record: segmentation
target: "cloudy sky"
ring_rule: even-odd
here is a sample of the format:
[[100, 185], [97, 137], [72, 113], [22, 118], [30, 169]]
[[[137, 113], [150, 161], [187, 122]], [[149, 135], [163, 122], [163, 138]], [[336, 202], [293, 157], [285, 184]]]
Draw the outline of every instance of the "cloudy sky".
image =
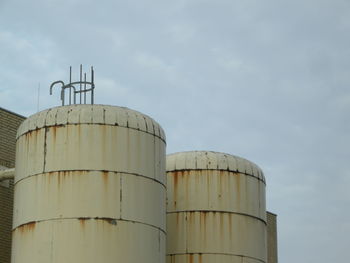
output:
[[350, 241], [350, 171], [349, 167], [350, 147], [350, 0], [246, 0], [242, 1], [230, 0], [130, 0], [126, 1], [114, 0], [99, 1], [85, 0], [0, 0], [0, 106], [26, 116], [38, 111], [38, 93], [40, 110], [60, 104], [58, 89], [49, 97], [49, 84], [56, 80], [69, 80], [69, 66], [73, 65], [73, 74], [77, 79], [80, 62], [86, 67], [94, 65], [96, 77], [96, 103], [125, 106], [149, 115], [159, 122], [166, 131], [168, 153], [189, 150], [212, 150], [234, 154], [252, 160], [264, 170], [267, 178], [267, 192], [268, 210], [278, 214], [279, 262], [291, 263], [300, 262], [316, 263], [347, 262]]

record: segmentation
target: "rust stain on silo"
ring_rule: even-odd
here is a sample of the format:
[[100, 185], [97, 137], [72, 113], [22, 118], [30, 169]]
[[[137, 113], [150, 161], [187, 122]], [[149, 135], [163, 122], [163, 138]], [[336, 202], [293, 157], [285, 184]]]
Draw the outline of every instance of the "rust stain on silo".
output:
[[229, 220], [228, 218], [229, 222], [228, 220], [229, 232], [229, 238], [231, 242], [232, 240], [232, 218], [233, 220], [232, 214], [229, 214]]
[[31, 232], [35, 229], [36, 223], [35, 221], [30, 221], [32, 222], [29, 222], [20, 226], [17, 228], [20, 232], [20, 233], [24, 234], [25, 233]]
[[202, 263], [202, 253], [199, 253], [198, 256], [198, 263]]
[[188, 220], [191, 227], [195, 226], [194, 225], [194, 223], [195, 217], [194, 219], [195, 215], [195, 212], [189, 211], [191, 212], [187, 212], [187, 213], [189, 220]]
[[183, 176], [183, 172], [181, 171], [174, 171], [171, 175], [174, 179], [174, 193], [176, 193], [178, 188], [178, 182], [179, 178], [177, 177]]
[[55, 126], [48, 128], [52, 130], [52, 132], [53, 140], [56, 141], [56, 135], [57, 129], [56, 131], [57, 127], [58, 126]]
[[62, 175], [61, 177], [61, 172], [58, 172], [57, 177], [58, 183], [58, 187], [59, 189], [61, 185]]
[[218, 194], [218, 198], [221, 198], [222, 195], [227, 193], [227, 191], [225, 191], [224, 187], [227, 187], [228, 181], [227, 182], [227, 177], [224, 175], [226, 175], [226, 171], [220, 171], [222, 170], [218, 171], [217, 170], [218, 175], [217, 178], [219, 186], [218, 189], [219, 187]]
[[214, 212], [214, 216], [217, 216], [218, 214], [220, 222], [219, 224], [220, 228], [220, 231], [221, 237], [224, 233], [224, 218], [225, 214], [223, 213], [217, 212], [219, 213]]
[[236, 186], [236, 190], [237, 204], [240, 204], [241, 202], [241, 175], [240, 173], [233, 173], [233, 175], [235, 179]]
[[90, 218], [83, 217], [79, 217], [81, 218], [78, 218], [80, 224], [84, 229], [86, 221], [86, 220], [90, 220]]
[[107, 190], [108, 182], [108, 178], [109, 174], [108, 171], [102, 171], [102, 176], [105, 188], [105, 190]]
[[204, 235], [203, 236], [204, 240], [206, 240], [206, 234], [207, 224], [207, 220], [208, 212], [207, 211], [198, 212], [200, 213], [200, 233]]
[[195, 262], [194, 261], [193, 256], [193, 254], [189, 254], [189, 258], [188, 262], [191, 263]]
[[178, 186], [179, 184], [179, 180], [182, 180], [184, 176], [183, 171], [175, 171], [170, 174], [170, 175], [173, 179], [173, 184], [174, 198], [173, 200], [175, 201], [174, 205], [176, 208], [176, 202], [178, 194], [178, 190], [179, 190]]
[[200, 214], [200, 224], [205, 226], [206, 224], [207, 218], [207, 214], [208, 216], [209, 211], [201, 211]]

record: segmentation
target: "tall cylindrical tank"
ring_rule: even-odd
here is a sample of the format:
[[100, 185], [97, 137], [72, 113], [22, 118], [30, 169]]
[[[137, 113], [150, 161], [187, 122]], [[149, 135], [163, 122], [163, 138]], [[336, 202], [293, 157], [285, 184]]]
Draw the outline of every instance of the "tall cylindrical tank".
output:
[[222, 153], [199, 151], [201, 152], [185, 152], [168, 155], [166, 168], [167, 172], [167, 263], [211, 263], [215, 262], [226, 263], [256, 263], [266, 262], [266, 219], [265, 196], [265, 179], [260, 167], [242, 158]]
[[143, 262], [150, 263], [165, 263], [165, 200], [166, 196], [165, 169], [165, 136], [161, 127], [149, 117], [130, 109], [103, 105], [72, 105], [54, 108], [40, 112], [30, 117], [20, 126], [17, 136], [13, 233], [12, 263], [94, 263], [98, 262], [109, 263], [123, 262], [136, 263]]

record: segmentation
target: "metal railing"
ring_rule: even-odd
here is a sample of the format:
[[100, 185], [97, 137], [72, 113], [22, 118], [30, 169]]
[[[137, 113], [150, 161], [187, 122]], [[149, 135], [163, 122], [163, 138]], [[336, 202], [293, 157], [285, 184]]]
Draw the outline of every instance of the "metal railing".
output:
[[[87, 75], [88, 74], [84, 73], [84, 79], [83, 74], [82, 65], [80, 65], [80, 80], [72, 82], [72, 68], [70, 65], [70, 72], [69, 83], [65, 84], [62, 80], [54, 81], [50, 86], [50, 95], [52, 95], [52, 91], [55, 85], [61, 84], [61, 93], [60, 98], [62, 102], [62, 106], [65, 105], [66, 90], [68, 90], [68, 98], [69, 104], [66, 105], [76, 104], [87, 104], [87, 93], [91, 92], [90, 93], [91, 104], [94, 104], [94, 91], [95, 87], [94, 80], [94, 70], [91, 66], [91, 80], [87, 82]], [[77, 102], [77, 96], [78, 98], [78, 103]], [[79, 86], [79, 89], [76, 87]]]

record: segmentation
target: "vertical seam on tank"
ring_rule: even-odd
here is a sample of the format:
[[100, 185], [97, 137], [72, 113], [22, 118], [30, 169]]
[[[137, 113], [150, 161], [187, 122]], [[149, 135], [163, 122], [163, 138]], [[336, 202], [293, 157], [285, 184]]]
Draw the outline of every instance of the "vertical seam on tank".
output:
[[135, 112], [135, 117], [137, 126], [137, 130], [140, 131], [140, 122], [138, 118], [138, 116]]
[[158, 228], [158, 249], [160, 254], [161, 250], [161, 244], [160, 246], [161, 242], [160, 238], [161, 240], [160, 235], [160, 231]]
[[187, 214], [185, 211], [185, 215], [186, 227], [185, 232], [186, 230], [186, 242], [185, 240], [186, 244], [185, 242], [186, 249], [186, 253], [188, 253], [188, 231], [189, 225], [187, 221]]
[[43, 172], [45, 172], [46, 166], [46, 162], [47, 146], [47, 137], [48, 129], [50, 128], [45, 127], [45, 131], [44, 142], [44, 151], [43, 166]]
[[55, 114], [54, 121], [54, 125], [52, 126], [57, 126], [57, 117], [59, 109], [58, 108]]
[[[156, 181], [157, 173], [156, 171], [160, 169], [156, 168], [159, 166], [158, 161], [157, 159], [156, 161], [156, 143], [154, 135], [153, 138], [153, 148], [154, 146], [153, 152], [153, 156], [154, 162], [156, 166], [155, 169], [156, 169], [155, 172], [154, 178]], [[158, 177], [159, 175], [159, 179], [160, 181], [160, 176], [161, 176], [159, 173]]]
[[146, 131], [149, 132], [148, 129], [147, 120], [146, 122], [146, 117], [142, 115], [143, 118], [145, 123]]
[[105, 118], [106, 112], [106, 110], [103, 106], [103, 124], [106, 124], [106, 116]]
[[[258, 197], [259, 203], [258, 201], [259, 205], [259, 216], [261, 217], [264, 215], [261, 215], [261, 198], [259, 197], [261, 197], [260, 182], [259, 180], [258, 182]], [[266, 222], [267, 220], [266, 219], [266, 215], [265, 218]]]
[[124, 175], [120, 174], [120, 218], [122, 218], [122, 176]]
[[47, 144], [47, 131], [48, 127], [47, 129], [46, 124], [47, 117], [49, 113], [51, 110], [50, 108], [46, 113], [45, 120], [42, 128], [46, 129], [45, 130], [44, 143], [44, 153], [43, 168], [43, 172], [45, 172], [46, 166], [46, 160]]
[[52, 225], [51, 232], [52, 230], [51, 235], [51, 243], [50, 241], [51, 245], [50, 243], [51, 247], [51, 262], [53, 262], [53, 244], [54, 232], [53, 234], [54, 230], [54, 226], [52, 223]]

